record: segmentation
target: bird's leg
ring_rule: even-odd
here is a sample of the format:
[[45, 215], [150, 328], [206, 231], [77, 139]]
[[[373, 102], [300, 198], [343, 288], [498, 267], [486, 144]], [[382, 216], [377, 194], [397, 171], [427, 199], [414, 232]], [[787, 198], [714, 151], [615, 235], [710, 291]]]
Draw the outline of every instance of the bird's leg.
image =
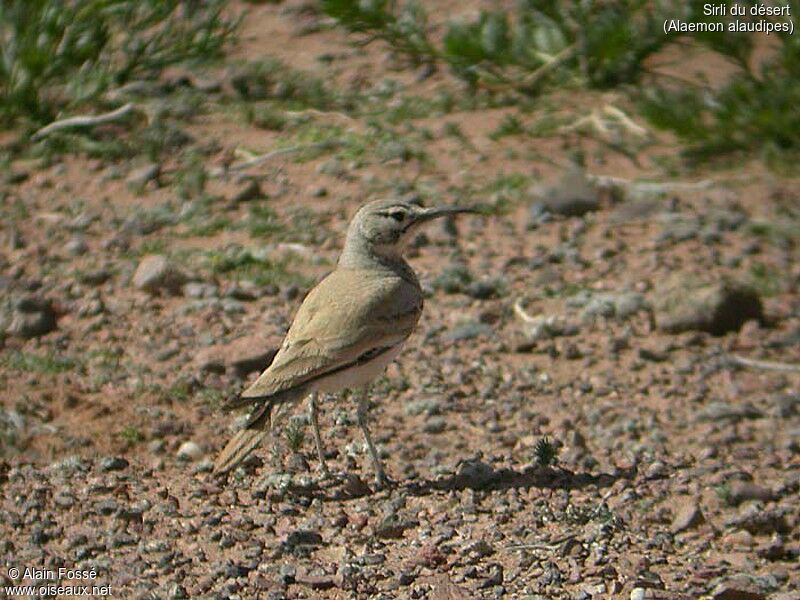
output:
[[383, 466], [376, 449], [367, 426], [367, 415], [369, 407], [368, 395], [364, 389], [357, 392], [358, 402], [357, 415], [358, 423], [364, 435], [365, 440], [373, 465], [376, 474], [375, 478], [377, 486], [381, 488], [388, 486], [389, 480], [386, 475]]
[[317, 392], [312, 392], [308, 398], [309, 417], [312, 427], [318, 456], [322, 473], [324, 479], [331, 479], [331, 474], [326, 463], [325, 454], [318, 421]]

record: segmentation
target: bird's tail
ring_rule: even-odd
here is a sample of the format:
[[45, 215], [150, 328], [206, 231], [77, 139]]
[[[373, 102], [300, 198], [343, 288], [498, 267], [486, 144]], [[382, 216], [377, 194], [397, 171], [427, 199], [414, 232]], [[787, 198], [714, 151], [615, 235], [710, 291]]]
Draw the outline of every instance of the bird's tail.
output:
[[219, 474], [224, 474], [236, 467], [242, 461], [254, 450], [258, 447], [264, 438], [268, 435], [268, 431], [253, 429], [243, 429], [236, 433], [218, 456], [214, 464], [213, 471]]
[[258, 447], [271, 430], [274, 413], [274, 409], [286, 403], [299, 400], [307, 393], [305, 385], [269, 396], [241, 398], [231, 402], [228, 406], [239, 406], [252, 403], [258, 404], [249, 417], [243, 429], [236, 433], [217, 457], [213, 469], [214, 473], [223, 474], [233, 469]]

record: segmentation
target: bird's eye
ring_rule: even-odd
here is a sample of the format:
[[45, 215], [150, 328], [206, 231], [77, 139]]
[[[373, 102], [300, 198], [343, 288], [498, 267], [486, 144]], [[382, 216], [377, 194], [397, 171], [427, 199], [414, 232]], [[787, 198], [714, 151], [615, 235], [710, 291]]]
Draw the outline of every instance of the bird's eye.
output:
[[405, 212], [401, 211], [393, 211], [388, 214], [388, 216], [398, 222], [400, 222], [404, 221], [405, 217]]

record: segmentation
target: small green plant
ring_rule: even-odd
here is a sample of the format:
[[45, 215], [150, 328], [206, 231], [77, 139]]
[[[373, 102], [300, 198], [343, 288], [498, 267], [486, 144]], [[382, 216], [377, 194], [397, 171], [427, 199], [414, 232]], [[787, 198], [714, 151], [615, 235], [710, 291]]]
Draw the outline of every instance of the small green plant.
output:
[[246, 279], [253, 281], [257, 285], [298, 285], [302, 287], [309, 287], [313, 281], [288, 269], [293, 260], [291, 256], [286, 256], [276, 259], [272, 259], [265, 253], [236, 246], [231, 246], [222, 251], [211, 251], [204, 253], [202, 257], [203, 261], [213, 274], [226, 276], [237, 280]]
[[142, 431], [137, 426], [129, 425], [118, 432], [118, 437], [131, 445], [143, 442], [146, 438]]
[[299, 453], [304, 445], [305, 439], [305, 426], [301, 419], [293, 418], [288, 421], [284, 433], [289, 450], [294, 453]]
[[201, 401], [213, 410], [218, 410], [223, 406], [225, 398], [224, 392], [215, 388], [203, 388], [198, 394]]
[[766, 264], [759, 262], [755, 262], [750, 266], [749, 273], [750, 280], [753, 286], [762, 296], [767, 297], [775, 296], [783, 292], [788, 278], [786, 274], [775, 268]]
[[495, 141], [504, 137], [520, 135], [526, 132], [522, 123], [518, 117], [508, 113], [503, 119], [496, 129], [489, 134], [489, 137]]
[[434, 289], [442, 291], [447, 294], [463, 293], [468, 285], [474, 280], [473, 276], [466, 265], [462, 264], [456, 264], [444, 268], [439, 276], [434, 279], [433, 284]]
[[715, 487], [714, 490], [719, 500], [724, 504], [730, 506], [734, 506], [735, 502], [733, 496], [729, 483], [724, 483]]
[[557, 461], [558, 449], [550, 440], [546, 435], [538, 440], [534, 448], [534, 456], [536, 464], [542, 467], [546, 467], [555, 465]]
[[53, 352], [49, 352], [43, 355], [25, 352], [14, 351], [2, 358], [2, 361], [7, 368], [17, 371], [30, 372], [53, 375], [65, 372], [73, 371], [81, 367], [81, 364], [76, 360], [70, 357], [60, 355]]

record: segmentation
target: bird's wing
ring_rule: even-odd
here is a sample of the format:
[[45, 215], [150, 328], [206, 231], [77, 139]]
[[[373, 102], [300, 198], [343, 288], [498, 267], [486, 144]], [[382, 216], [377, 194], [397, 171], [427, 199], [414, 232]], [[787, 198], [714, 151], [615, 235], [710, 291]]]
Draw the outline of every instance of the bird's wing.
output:
[[412, 332], [422, 311], [422, 295], [416, 286], [397, 276], [378, 276], [371, 272], [341, 269], [333, 272], [311, 291], [301, 306], [287, 335], [272, 363], [242, 395], [242, 399], [268, 397], [307, 383], [368, 358], [373, 354], [392, 347], [405, 340]]

